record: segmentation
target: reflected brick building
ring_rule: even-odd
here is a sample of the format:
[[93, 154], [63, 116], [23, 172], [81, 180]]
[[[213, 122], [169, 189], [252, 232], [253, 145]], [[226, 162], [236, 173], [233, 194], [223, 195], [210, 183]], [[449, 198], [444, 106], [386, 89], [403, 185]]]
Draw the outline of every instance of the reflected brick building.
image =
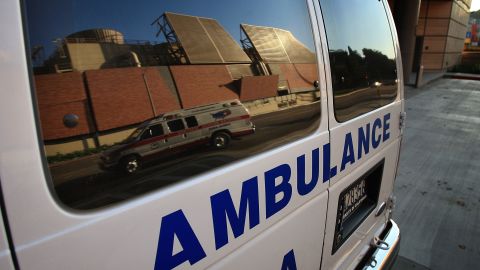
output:
[[[270, 27], [242, 25], [245, 38], [241, 42], [243, 46], [232, 38], [216, 20], [166, 12], [157, 22], [166, 41], [159, 44], [147, 42], [133, 42], [126, 40], [120, 32], [110, 29], [95, 29], [78, 32], [61, 39], [55, 53], [42, 68], [36, 70], [35, 80], [43, 134], [48, 154], [65, 153], [117, 142], [126, 137], [132, 128], [144, 121], [174, 110], [190, 108], [235, 99], [241, 100], [253, 114], [266, 113], [297, 104], [297, 97], [301, 97], [300, 101], [312, 102], [319, 99], [313, 82], [317, 79], [316, 59], [314, 52], [301, 43], [288, 31]], [[71, 129], [62, 123], [66, 114], [73, 114], [79, 117], [79, 124]], [[270, 44], [260, 37], [267, 31], [277, 43]]]
[[[214, 19], [166, 12], [154, 22], [164, 41], [159, 43], [127, 40], [121, 32], [111, 29], [94, 29], [82, 31], [57, 39], [57, 49], [41, 68], [36, 69], [35, 80], [44, 137], [47, 145], [74, 144], [67, 152], [116, 142], [124, 138], [135, 125], [164, 113], [183, 108], [189, 108], [232, 99], [241, 99], [255, 114], [274, 111], [296, 103], [300, 100], [319, 100], [313, 83], [317, 78], [316, 58], [314, 52], [297, 39], [290, 31], [273, 27], [244, 24], [240, 25], [241, 40], [235, 41], [219, 22]], [[467, 24], [470, 0], [415, 0], [409, 1], [389, 0], [400, 40], [406, 82], [422, 66], [427, 71], [441, 72], [459, 63]], [[62, 120], [66, 114], [76, 114], [79, 118], [79, 124], [73, 128], [66, 127]], [[54, 147], [46, 153], [66, 152]]]

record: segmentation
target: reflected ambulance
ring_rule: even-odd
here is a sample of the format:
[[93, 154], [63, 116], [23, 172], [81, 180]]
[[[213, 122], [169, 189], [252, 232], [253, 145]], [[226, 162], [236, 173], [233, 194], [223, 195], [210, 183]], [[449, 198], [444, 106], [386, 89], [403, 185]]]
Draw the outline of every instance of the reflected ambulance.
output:
[[167, 113], [149, 121], [143, 123], [130, 134], [125, 140], [102, 153], [102, 168], [119, 167], [129, 173], [134, 173], [139, 169], [140, 163], [150, 159], [165, 158], [174, 153], [187, 150], [192, 147], [203, 144], [209, 144], [215, 148], [220, 149], [226, 148], [232, 139], [251, 134], [255, 132], [255, 126], [250, 120], [249, 112], [237, 99], [216, 104], [213, 104]]

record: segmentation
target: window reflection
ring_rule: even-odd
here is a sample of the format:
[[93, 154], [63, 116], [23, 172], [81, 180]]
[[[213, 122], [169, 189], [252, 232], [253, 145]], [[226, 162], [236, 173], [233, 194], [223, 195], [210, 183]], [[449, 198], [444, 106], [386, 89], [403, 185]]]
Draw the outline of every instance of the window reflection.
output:
[[[313, 84], [318, 78], [311, 28], [305, 2], [270, 1], [237, 4], [224, 1], [162, 1], [161, 5], [153, 1], [133, 7], [131, 3], [114, 3], [115, 15], [106, 13], [107, 4], [87, 1], [48, 2], [41, 5], [34, 1], [27, 1], [27, 5], [35, 82], [44, 141], [51, 174], [58, 194], [62, 201], [75, 208], [94, 208], [122, 200], [187, 178], [306, 136], [318, 128], [320, 109], [319, 92]], [[74, 128], [63, 125], [64, 116], [72, 113], [78, 116], [78, 123]], [[53, 20], [50, 8], [54, 10], [64, 8], [66, 13]], [[154, 13], [149, 5], [158, 7]], [[132, 41], [131, 36], [140, 38]]]
[[[364, 1], [356, 0], [348, 2], [344, 1], [320, 0], [327, 32], [328, 43], [330, 54], [330, 62], [332, 73], [332, 83], [334, 94], [334, 100], [335, 114], [338, 121], [343, 122], [392, 102], [397, 94], [397, 81], [395, 53], [392, 38], [383, 4], [381, 1], [373, 0]], [[382, 14], [385, 16], [370, 16], [370, 14]]]

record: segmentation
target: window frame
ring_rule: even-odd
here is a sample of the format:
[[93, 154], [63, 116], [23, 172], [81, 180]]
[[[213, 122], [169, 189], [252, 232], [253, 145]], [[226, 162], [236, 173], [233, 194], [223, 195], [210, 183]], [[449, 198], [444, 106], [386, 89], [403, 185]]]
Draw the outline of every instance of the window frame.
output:
[[[390, 105], [400, 98], [401, 94], [401, 90], [400, 79], [402, 74], [399, 74], [398, 69], [399, 56], [397, 46], [398, 41], [395, 37], [391, 24], [390, 18], [385, 1], [381, 0], [382, 11], [387, 24], [386, 29], [388, 32], [394, 54], [395, 68], [394, 71], [396, 75], [395, 83], [396, 87], [395, 96], [392, 100], [387, 103], [377, 107], [368, 109], [369, 110], [342, 121], [338, 119], [337, 114], [335, 98], [336, 95], [334, 87], [334, 74], [335, 74], [330, 55], [329, 40], [325, 15], [326, 12], [324, 7], [322, 7], [322, 0], [318, 0], [318, 6], [321, 11], [321, 26], [320, 31], [323, 31], [322, 35], [324, 39], [323, 45], [325, 46], [324, 51], [324, 55], [327, 61], [324, 63], [328, 70], [325, 75], [327, 78], [327, 82], [329, 85], [329, 99], [331, 96], [331, 101], [329, 101], [329, 111], [331, 112], [336, 123], [341, 124], [357, 119], [365, 115]], [[361, 88], [348, 92], [351, 93]], [[370, 88], [370, 90], [375, 91], [375, 88]], [[331, 125], [330, 129], [334, 127]]]

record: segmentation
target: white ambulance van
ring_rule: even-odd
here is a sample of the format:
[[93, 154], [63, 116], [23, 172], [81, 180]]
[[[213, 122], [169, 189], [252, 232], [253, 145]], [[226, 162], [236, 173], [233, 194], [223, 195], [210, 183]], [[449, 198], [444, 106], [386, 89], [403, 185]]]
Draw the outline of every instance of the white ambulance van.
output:
[[123, 141], [103, 152], [101, 158], [101, 166], [106, 169], [113, 168], [123, 169], [126, 173], [134, 173], [140, 168], [140, 164], [145, 161], [167, 158], [173, 153], [188, 149], [196, 145], [208, 144], [218, 149], [226, 148], [232, 139], [255, 133], [255, 126], [250, 120], [249, 112], [238, 99], [219, 103], [206, 105], [167, 113], [143, 123], [137, 128]]
[[[393, 192], [405, 117], [401, 57], [394, 23], [387, 0], [266, 0], [222, 1], [218, 0], [104, 1], [2, 0], [0, 4], [0, 81], [0, 206], [0, 269], [155, 269], [387, 269], [392, 266], [400, 246], [400, 230], [391, 218], [395, 200]], [[182, 111], [211, 104], [224, 104], [237, 99], [249, 110], [248, 129], [256, 131], [225, 147], [218, 139], [219, 147], [192, 147], [154, 163], [133, 174], [101, 170], [98, 165], [112, 146], [123, 141], [146, 121], [173, 111]], [[184, 140], [183, 135], [168, 139]]]

